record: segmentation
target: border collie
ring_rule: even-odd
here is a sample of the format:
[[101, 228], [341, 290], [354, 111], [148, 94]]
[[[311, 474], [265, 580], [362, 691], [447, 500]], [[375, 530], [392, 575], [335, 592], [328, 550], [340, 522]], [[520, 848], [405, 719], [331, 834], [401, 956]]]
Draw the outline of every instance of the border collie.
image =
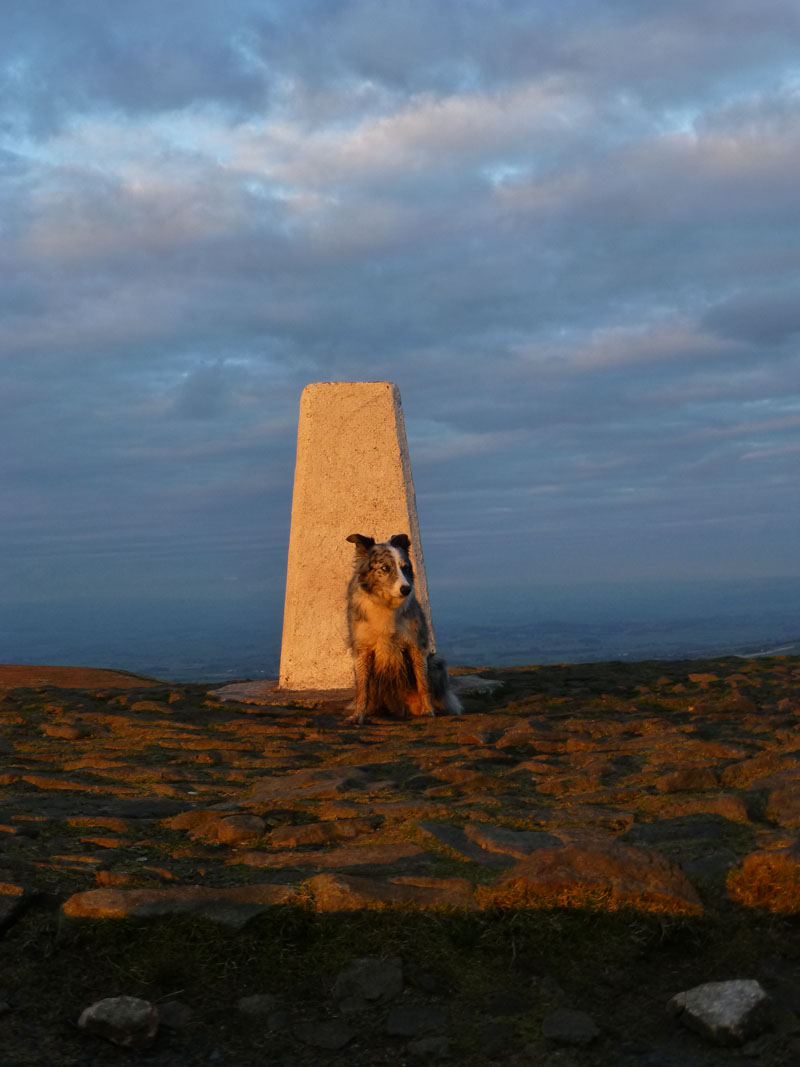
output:
[[393, 535], [387, 542], [376, 543], [374, 538], [352, 533], [346, 540], [355, 544], [354, 571], [347, 590], [347, 615], [350, 647], [354, 658], [356, 693], [348, 723], [362, 724], [367, 713], [384, 709], [393, 715], [432, 716], [435, 708], [453, 714], [462, 714], [461, 704], [449, 688], [446, 664], [441, 657], [429, 651], [429, 633], [424, 614], [414, 594], [414, 575], [409, 556], [410, 541], [406, 534]]

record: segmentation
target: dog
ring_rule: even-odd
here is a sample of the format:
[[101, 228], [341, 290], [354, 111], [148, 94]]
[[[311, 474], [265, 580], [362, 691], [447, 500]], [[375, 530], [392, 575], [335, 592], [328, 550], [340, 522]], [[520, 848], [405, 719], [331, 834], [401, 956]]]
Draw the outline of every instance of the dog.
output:
[[352, 534], [346, 538], [355, 545], [354, 570], [347, 589], [347, 616], [350, 647], [354, 658], [356, 693], [348, 723], [362, 724], [367, 714], [383, 709], [398, 716], [433, 716], [436, 709], [452, 714], [462, 714], [461, 704], [450, 689], [446, 665], [441, 657], [430, 651], [430, 638], [425, 616], [414, 594], [414, 572], [409, 556], [410, 540], [406, 534], [398, 534], [381, 543], [361, 534]]

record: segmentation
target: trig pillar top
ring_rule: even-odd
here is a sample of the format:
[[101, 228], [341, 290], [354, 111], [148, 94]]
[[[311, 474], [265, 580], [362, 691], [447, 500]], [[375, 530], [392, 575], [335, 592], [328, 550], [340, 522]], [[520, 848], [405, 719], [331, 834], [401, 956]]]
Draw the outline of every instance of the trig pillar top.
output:
[[320, 382], [307, 385], [301, 396], [289, 550], [279, 686], [286, 689], [345, 689], [353, 686], [353, 665], [347, 644], [346, 589], [352, 570], [354, 549], [345, 539], [355, 532], [383, 541], [400, 532], [411, 537], [417, 597], [429, 615], [427, 591], [414, 492], [399, 390], [391, 382]]

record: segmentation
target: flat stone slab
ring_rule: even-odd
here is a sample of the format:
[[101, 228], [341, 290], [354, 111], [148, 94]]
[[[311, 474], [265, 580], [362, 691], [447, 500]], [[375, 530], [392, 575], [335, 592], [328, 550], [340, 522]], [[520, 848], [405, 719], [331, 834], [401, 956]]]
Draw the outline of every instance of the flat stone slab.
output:
[[294, 848], [298, 846], [327, 844], [349, 840], [368, 834], [375, 830], [382, 820], [380, 816], [365, 816], [352, 818], [332, 819], [324, 821], [277, 828], [271, 832], [269, 839], [271, 846], [279, 848]]
[[496, 850], [487, 850], [471, 838], [463, 828], [454, 825], [429, 821], [423, 821], [418, 824], [422, 830], [440, 844], [455, 852], [464, 859], [473, 862], [492, 867], [506, 867], [511, 865], [513, 861], [506, 855], [502, 855]]
[[521, 831], [491, 824], [469, 823], [464, 826], [465, 835], [477, 843], [482, 849], [507, 855], [513, 857], [524, 858], [538, 849], [560, 845], [563, 841], [558, 837], [545, 831]]
[[381, 866], [429, 858], [429, 853], [419, 845], [400, 843], [365, 844], [339, 847], [329, 850], [274, 852], [247, 851], [238, 854], [233, 861], [251, 866], [274, 868], [294, 868], [298, 867], [329, 868], [363, 866]]
[[309, 708], [318, 708], [333, 704], [346, 704], [354, 695], [354, 688], [318, 689], [295, 689], [281, 688], [278, 681], [273, 679], [234, 683], [210, 690], [208, 695], [218, 700], [229, 702], [238, 702], [266, 707], [279, 706], [284, 707], [288, 715], [296, 707]]
[[146, 889], [97, 889], [74, 894], [62, 905], [62, 914], [69, 919], [147, 919], [188, 914], [201, 916], [238, 930], [256, 916], [276, 906], [294, 902], [298, 895], [292, 887], [269, 884], [221, 888], [198, 886], [185, 886], [160, 890]]
[[301, 770], [290, 774], [261, 780], [252, 787], [249, 797], [251, 801], [261, 802], [282, 799], [300, 799], [329, 798], [341, 793], [364, 787], [369, 779], [361, 766], [335, 766], [327, 768], [313, 768]]
[[424, 909], [433, 908], [450, 908], [474, 910], [477, 905], [468, 881], [461, 879], [397, 879], [386, 881], [344, 874], [321, 874], [309, 879], [308, 885], [313, 894], [316, 908], [321, 911], [349, 911], [393, 905]]
[[467, 674], [463, 675], [451, 675], [449, 680], [451, 689], [459, 696], [487, 696], [491, 695], [504, 687], [505, 683], [499, 680], [486, 679], [476, 674]]

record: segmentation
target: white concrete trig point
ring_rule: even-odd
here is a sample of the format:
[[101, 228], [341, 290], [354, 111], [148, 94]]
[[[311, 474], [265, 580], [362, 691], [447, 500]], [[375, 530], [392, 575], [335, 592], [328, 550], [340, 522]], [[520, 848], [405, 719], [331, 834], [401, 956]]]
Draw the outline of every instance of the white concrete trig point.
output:
[[354, 687], [352, 659], [347, 645], [346, 588], [352, 572], [354, 549], [345, 539], [354, 531], [382, 541], [399, 532], [411, 537], [417, 596], [429, 616], [427, 591], [412, 477], [399, 391], [391, 382], [324, 382], [307, 385], [301, 397], [279, 680], [278, 690], [340, 690]]

